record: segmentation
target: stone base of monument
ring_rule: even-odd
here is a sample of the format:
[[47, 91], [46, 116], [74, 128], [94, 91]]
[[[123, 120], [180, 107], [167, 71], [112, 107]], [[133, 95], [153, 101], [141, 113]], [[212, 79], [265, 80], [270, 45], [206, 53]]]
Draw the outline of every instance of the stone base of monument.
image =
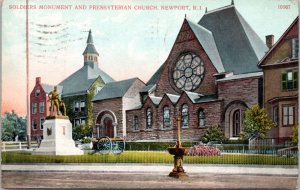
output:
[[67, 116], [49, 116], [51, 117], [47, 117], [43, 125], [44, 127], [43, 135], [44, 139], [42, 140], [39, 148], [34, 151], [33, 150], [33, 154], [44, 155], [82, 155], [85, 153], [84, 152], [76, 147], [75, 148], [75, 143], [73, 139], [72, 138], [72, 126]]

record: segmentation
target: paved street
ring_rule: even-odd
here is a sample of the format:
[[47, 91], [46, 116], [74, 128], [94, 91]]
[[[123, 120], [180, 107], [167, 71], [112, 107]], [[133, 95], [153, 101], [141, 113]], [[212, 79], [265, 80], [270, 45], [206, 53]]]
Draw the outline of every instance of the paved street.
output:
[[212, 165], [185, 165], [184, 167], [189, 177], [186, 179], [178, 179], [167, 177], [172, 168], [172, 165], [160, 164], [65, 164], [43, 164], [31, 165], [25, 164], [23, 165], [2, 165], [2, 188], [87, 188], [110, 189], [175, 189], [267, 189], [296, 189], [298, 172], [296, 166], [266, 166]]
[[183, 180], [168, 177], [166, 173], [130, 173], [122, 172], [118, 173], [104, 172], [32, 172], [4, 171], [2, 174], [2, 187], [5, 188], [86, 188], [109, 189], [111, 188], [116, 189], [140, 189], [144, 188], [159, 189], [220, 189], [282, 189], [280, 190], [289, 189], [296, 189], [297, 180], [297, 176], [282, 176], [260, 175], [238, 175], [226, 174], [228, 175], [220, 174], [190, 174], [188, 178]]

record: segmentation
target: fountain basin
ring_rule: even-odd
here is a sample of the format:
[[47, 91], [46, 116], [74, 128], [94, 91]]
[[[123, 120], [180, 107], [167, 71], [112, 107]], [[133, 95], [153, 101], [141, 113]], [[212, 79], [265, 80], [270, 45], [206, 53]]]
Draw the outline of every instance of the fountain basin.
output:
[[189, 150], [189, 148], [185, 148], [183, 147], [179, 148], [175, 147], [171, 147], [173, 148], [168, 148], [168, 152], [172, 155], [182, 156], [187, 154]]

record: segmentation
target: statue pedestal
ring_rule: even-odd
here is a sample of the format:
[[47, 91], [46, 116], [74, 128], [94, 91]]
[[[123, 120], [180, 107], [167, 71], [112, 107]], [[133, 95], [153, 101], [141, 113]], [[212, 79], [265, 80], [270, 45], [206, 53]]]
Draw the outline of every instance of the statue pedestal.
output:
[[72, 138], [72, 126], [67, 116], [50, 116], [52, 117], [47, 117], [43, 125], [44, 127], [43, 131], [43, 135], [44, 139], [41, 142], [40, 147], [33, 152], [33, 154], [46, 155], [83, 155], [84, 153], [83, 151], [75, 147], [75, 143], [73, 139]]

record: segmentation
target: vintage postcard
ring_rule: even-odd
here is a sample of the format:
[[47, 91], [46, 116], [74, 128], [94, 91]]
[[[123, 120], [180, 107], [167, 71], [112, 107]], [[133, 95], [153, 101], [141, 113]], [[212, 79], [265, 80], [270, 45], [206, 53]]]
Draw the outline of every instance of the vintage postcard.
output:
[[1, 53], [1, 92], [2, 188], [45, 188], [154, 189], [158, 188], [213, 189], [296, 189], [298, 182], [298, 89], [299, 25], [298, 14], [299, 1], [295, 0], [139, 0], [76, 0], [72, 1], [52, 0], [3, 0], [2, 4]]

